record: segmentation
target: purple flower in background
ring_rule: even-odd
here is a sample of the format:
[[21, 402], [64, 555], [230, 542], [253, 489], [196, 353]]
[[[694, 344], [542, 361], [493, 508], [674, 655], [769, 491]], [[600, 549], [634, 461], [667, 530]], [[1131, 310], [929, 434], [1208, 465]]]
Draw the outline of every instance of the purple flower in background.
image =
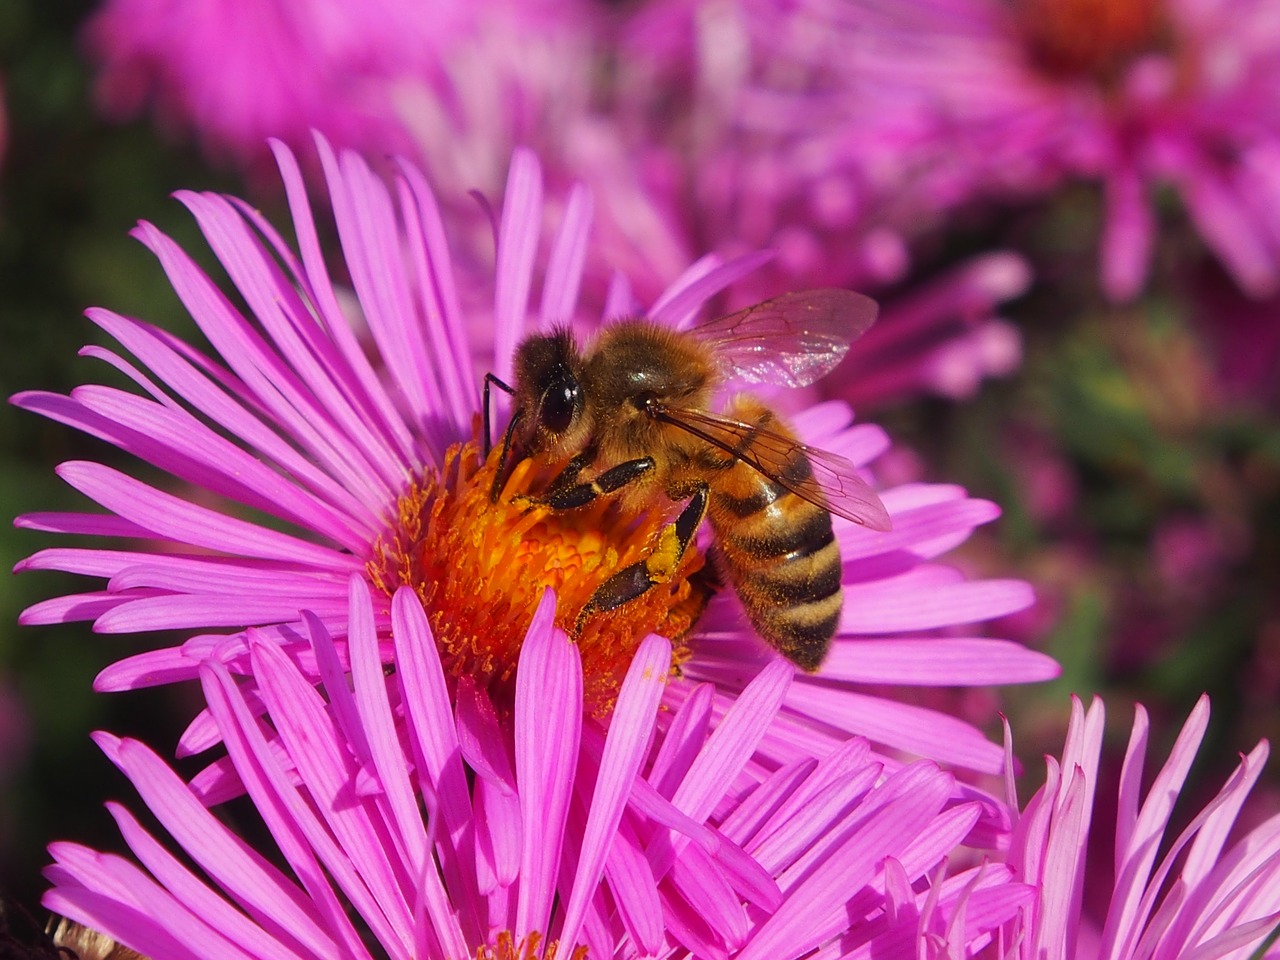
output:
[[[1270, 747], [1262, 740], [1242, 761], [1225, 785], [1176, 837], [1167, 835], [1173, 809], [1206, 731], [1210, 705], [1203, 697], [1190, 715], [1168, 758], [1143, 796], [1143, 768], [1149, 730], [1146, 712], [1139, 704], [1120, 777], [1115, 819], [1114, 880], [1103, 916], [1090, 916], [1084, 900], [1101, 889], [1112, 866], [1089, 866], [1086, 855], [1091, 833], [1110, 827], [1095, 820], [1104, 711], [1097, 699], [1087, 711], [1075, 699], [1062, 760], [1048, 759], [1048, 779], [1023, 810], [1015, 826], [1008, 861], [1018, 878], [1039, 888], [1035, 903], [1003, 932], [1003, 942], [1014, 950], [998, 955], [1041, 960], [1218, 957], [1240, 960], [1260, 956], [1256, 951], [1280, 926], [1280, 816], [1273, 816], [1227, 844], [1243, 804], [1262, 772]], [[1280, 944], [1272, 939], [1264, 957], [1280, 956]]]
[[[471, 81], [449, 75], [459, 68], [459, 51], [500, 31], [518, 33], [550, 15], [538, 3], [436, 1], [427, 5], [399, 0], [375, 0], [354, 5], [335, 0], [229, 2], [213, 0], [192, 4], [179, 0], [107, 0], [86, 27], [85, 43], [98, 68], [96, 96], [107, 114], [128, 119], [150, 105], [163, 128], [192, 130], [214, 154], [229, 154], [241, 162], [264, 159], [266, 138], [275, 136], [296, 147], [309, 143], [312, 129], [318, 129], [338, 145], [356, 147], [374, 154], [405, 150], [412, 142], [405, 123], [405, 112], [421, 100], [423, 89], [459, 92]], [[441, 103], [441, 110], [463, 110], [463, 104]]]
[[[637, 517], [611, 510], [608, 497], [587, 510], [559, 512], [489, 498], [496, 457], [482, 465], [475, 446], [483, 371], [511, 380], [512, 351], [525, 334], [574, 317], [584, 332], [597, 322], [576, 303], [590, 223], [591, 200], [581, 188], [571, 193], [544, 268], [537, 268], [544, 213], [539, 165], [529, 153], [516, 154], [500, 218], [495, 279], [481, 282], [455, 271], [433, 194], [413, 167], [402, 165], [391, 191], [353, 153], [334, 154], [322, 140], [320, 152], [360, 322], [350, 319], [327, 271], [296, 161], [283, 146], [277, 149], [301, 249], [297, 255], [257, 213], [238, 201], [211, 194], [181, 193], [249, 312], [243, 312], [174, 242], [147, 223], [135, 233], [154, 253], [215, 352], [204, 352], [145, 322], [95, 308], [89, 316], [135, 358], [98, 347], [84, 349], [134, 380], [140, 392], [87, 384], [64, 396], [39, 391], [16, 396], [13, 402], [106, 441], [171, 475], [180, 493], [164, 490], [97, 462], [65, 462], [57, 473], [106, 512], [27, 515], [16, 521], [23, 527], [104, 539], [100, 547], [53, 547], [29, 557], [19, 568], [61, 570], [106, 580], [104, 588], [37, 603], [22, 614], [26, 624], [91, 620], [99, 633], [196, 632], [186, 643], [137, 655], [109, 667], [98, 678], [99, 689], [124, 689], [194, 678], [214, 652], [236, 672], [253, 674], [248, 647], [225, 640], [247, 627], [306, 661], [299, 612], [309, 609], [341, 644], [347, 636], [347, 580], [355, 573], [373, 586], [380, 627], [389, 626], [392, 594], [409, 585], [427, 613], [452, 683], [475, 682], [502, 703], [510, 699], [520, 647], [546, 588], [556, 591], [558, 625], [569, 631], [587, 600], [612, 573], [647, 555], [670, 514], [659, 505]], [[843, 560], [844, 616], [822, 670], [795, 678], [777, 726], [760, 750], [773, 763], [815, 753], [858, 733], [893, 749], [994, 773], [1003, 765], [1002, 751], [971, 725], [905, 701], [887, 688], [1029, 682], [1055, 675], [1053, 660], [1010, 642], [983, 637], [974, 625], [1027, 607], [1033, 595], [1021, 580], [973, 580], [937, 559], [999, 512], [954, 486], [920, 483], [881, 490], [894, 530], [881, 533], [835, 518]], [[752, 633], [732, 592], [720, 591], [709, 602], [696, 576], [706, 557], [691, 549], [669, 585], [588, 621], [575, 639], [583, 656], [588, 712], [605, 719], [634, 651], [650, 632], [672, 639], [681, 675], [666, 693], [672, 706], [690, 699], [700, 679], [716, 684], [698, 703], [705, 716], [722, 713], [777, 656]], [[762, 261], [760, 256], [697, 263], [660, 300], [642, 311], [619, 280], [603, 317], [644, 312], [660, 323], [683, 324], [711, 297]], [[890, 446], [879, 427], [851, 423], [847, 406], [832, 401], [800, 410], [791, 420], [801, 439], [864, 467]], [[478, 357], [470, 332], [491, 323], [492, 353]], [[508, 492], [537, 482], [527, 461], [513, 470]], [[196, 727], [183, 744], [190, 751], [208, 745], [207, 728]]]
[[850, 402], [858, 411], [924, 394], [959, 400], [974, 397], [984, 378], [1010, 375], [1021, 365], [1022, 341], [1015, 325], [994, 315], [1000, 303], [1024, 293], [1031, 283], [1030, 271], [1022, 257], [1009, 253], [997, 253], [973, 258], [946, 274], [932, 279], [888, 302], [878, 323], [859, 340], [857, 347], [824, 384], [823, 389]]
[[[624, 272], [641, 302], [653, 302], [704, 252], [726, 257], [768, 248], [776, 257], [739, 283], [732, 295], [735, 307], [799, 288], [825, 286], [884, 289], [909, 274], [911, 240], [936, 227], [955, 190], [936, 197], [916, 188], [930, 135], [904, 132], [901, 102], [883, 95], [836, 97], [825, 72], [804, 62], [812, 51], [804, 20], [759, 4], [648, 3], [620, 10], [579, 2], [432, 4], [429, 15], [400, 0], [385, 0], [357, 12], [327, 0], [285, 5], [259, 0], [249, 9], [220, 0], [200, 5], [199, 16], [172, 0], [110, 0], [88, 27], [88, 46], [100, 63], [99, 98], [111, 114], [130, 115], [151, 99], [165, 124], [189, 126], [208, 144], [245, 162], [261, 159], [264, 138], [277, 136], [297, 150], [314, 127], [341, 146], [415, 154], [471, 236], [470, 253], [487, 250], [489, 230], [467, 192], [499, 193], [512, 150], [525, 145], [537, 150], [557, 191], [582, 179], [597, 198], [597, 229], [586, 258], [585, 298], [600, 305], [614, 270]], [[944, 315], [923, 341], [916, 320], [903, 318], [893, 363], [876, 368], [887, 400], [918, 392], [963, 397], [975, 382], [1009, 371], [1021, 358], [1011, 327], [993, 316], [993, 305], [984, 314]], [[921, 295], [941, 300], [944, 281], [918, 283]], [[897, 327], [899, 311], [889, 302], [880, 326]]]
[[[652, 635], [641, 644], [623, 679], [607, 733], [583, 724], [584, 673], [578, 649], [553, 624], [553, 598], [541, 605], [522, 651], [510, 718], [472, 684], [453, 697], [422, 606], [412, 590], [401, 587], [392, 603], [390, 639], [379, 635], [367, 585], [352, 579], [349, 641], [340, 648], [315, 616], [302, 629], [324, 679], [323, 691], [273, 642], [250, 631], [247, 641], [257, 683], [254, 697], [215, 659], [201, 666], [201, 680], [227, 757], [227, 777], [247, 793], [280, 854], [254, 849], [205, 808], [208, 797], [186, 784], [144, 744], [100, 734], [97, 742], [132, 782], [153, 815], [187, 857], [183, 863], [122, 806], [109, 807], [139, 865], [68, 842], [54, 844], [47, 907], [154, 959], [303, 957], [480, 958], [734, 957], [777, 960], [838, 953], [879, 957], [919, 941], [978, 949], [1030, 902], [1034, 893], [1002, 866], [976, 867], [937, 885], [929, 879], [980, 818], [977, 803], [955, 802], [953, 778], [926, 761], [887, 771], [856, 738], [820, 760], [804, 760], [757, 780], [749, 774], [749, 756], [781, 703], [791, 672], [778, 663], [761, 673], [732, 709], [711, 725], [681, 712], [664, 737], [654, 728], [673, 652], [666, 640]], [[395, 647], [397, 670], [386, 673], [380, 643]]]
[[1268, 0], [1144, 0], [1108, 4], [1090, 0], [942, 0], [925, 4], [826, 3], [815, 0], [794, 8], [760, 3], [760, 22], [800, 20], [787, 35], [803, 36], [809, 45], [790, 44], [827, 82], [828, 96], [855, 118], [867, 98], [894, 106], [901, 135], [914, 159], [912, 191], [940, 209], [979, 198], [1039, 196], [1073, 178], [1101, 184], [1106, 206], [1100, 253], [1103, 290], [1115, 300], [1138, 294], [1145, 280], [1156, 233], [1156, 188], [1172, 187], [1202, 237], [1245, 292], [1260, 297], [1276, 290], [1280, 275], [1280, 20]]

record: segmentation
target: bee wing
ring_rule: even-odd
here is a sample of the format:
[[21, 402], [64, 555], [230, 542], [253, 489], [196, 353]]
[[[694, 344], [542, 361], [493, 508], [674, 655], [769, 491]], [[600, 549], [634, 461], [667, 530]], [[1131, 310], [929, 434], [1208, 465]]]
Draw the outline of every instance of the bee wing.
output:
[[727, 373], [752, 382], [775, 383], [793, 387], [804, 387], [828, 373], [843, 359], [853, 341], [873, 324], [878, 308], [875, 302], [862, 294], [843, 289], [827, 288], [784, 294], [693, 327], [690, 332], [712, 345]]
[[[846, 458], [802, 443], [790, 436], [729, 418], [697, 410], [663, 405], [655, 410], [657, 419], [681, 428], [746, 463], [791, 492], [841, 517], [875, 530], [888, 531], [893, 527], [889, 514], [875, 491], [858, 475], [856, 466]], [[803, 454], [808, 464], [808, 470], [798, 469], [797, 454]]]

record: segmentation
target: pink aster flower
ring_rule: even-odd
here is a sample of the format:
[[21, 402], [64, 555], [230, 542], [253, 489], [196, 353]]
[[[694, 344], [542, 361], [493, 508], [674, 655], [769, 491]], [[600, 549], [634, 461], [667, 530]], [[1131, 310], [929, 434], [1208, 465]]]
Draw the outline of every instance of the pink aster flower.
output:
[[[246, 639], [257, 682], [252, 697], [216, 659], [201, 666], [201, 679], [234, 776], [251, 799], [280, 855], [269, 860], [207, 810], [202, 797], [142, 743], [101, 734], [97, 739], [192, 865], [179, 860], [129, 812], [114, 803], [109, 807], [138, 863], [68, 843], [54, 844], [47, 907], [152, 958], [386, 957], [397, 958], [672, 957], [792, 958], [836, 954], [884, 957], [887, 946], [930, 938], [967, 949], [989, 943], [995, 929], [1029, 904], [1033, 893], [1001, 866], [977, 868], [937, 885], [929, 877], [978, 820], [977, 803], [953, 803], [953, 778], [927, 761], [886, 772], [859, 739], [820, 760], [802, 761], [755, 783], [745, 772], [753, 747], [781, 704], [791, 673], [778, 663], [760, 673], [733, 709], [711, 726], [680, 713], [664, 737], [655, 728], [673, 649], [661, 636], [647, 636], [627, 670], [607, 733], [583, 725], [584, 672], [578, 649], [553, 623], [554, 597], [542, 603], [522, 649], [509, 728], [485, 693], [471, 685], [452, 698], [430, 626], [415, 592], [402, 587], [393, 600], [390, 639], [380, 636], [367, 586], [357, 577], [352, 579], [349, 639], [339, 647], [316, 616], [305, 619], [310, 653], [324, 675], [323, 692], [275, 642], [250, 631]], [[381, 642], [397, 651], [397, 671], [385, 672]]]
[[1257, 297], [1274, 291], [1280, 281], [1280, 181], [1280, 25], [1268, 0], [1145, 0], [1110, 4], [1084, 0], [946, 0], [924, 4], [827, 3], [817, 0], [783, 14], [764, 3], [765, 18], [801, 16], [810, 45], [806, 60], [827, 70], [834, 100], [851, 105], [876, 94], [894, 103], [920, 179], [912, 188], [935, 202], [952, 204], [983, 197], [1039, 195], [1074, 178], [1099, 183], [1106, 207], [1100, 254], [1103, 289], [1114, 299], [1132, 298], [1144, 284], [1156, 232], [1155, 191], [1172, 187], [1201, 236], [1244, 290]]
[[241, 162], [263, 159], [266, 138], [277, 137], [296, 146], [307, 143], [314, 127], [338, 144], [377, 153], [406, 149], [412, 141], [405, 122], [405, 112], [436, 84], [451, 91], [450, 71], [459, 69], [462, 49], [501, 27], [516, 34], [548, 16], [541, 5], [524, 2], [465, 3], [449, 0], [424, 5], [403, 0], [375, 0], [354, 5], [333, 0], [231, 2], [214, 0], [193, 4], [177, 0], [107, 0], [86, 27], [86, 46], [98, 65], [97, 96], [107, 114], [129, 119], [151, 105], [165, 128], [195, 131], [200, 141], [217, 155], [229, 154]]
[[[1270, 747], [1262, 740], [1242, 761], [1218, 794], [1175, 837], [1168, 833], [1171, 815], [1206, 731], [1210, 704], [1203, 697], [1190, 715], [1167, 759], [1143, 795], [1143, 768], [1149, 730], [1146, 711], [1138, 707], [1120, 779], [1115, 818], [1114, 865], [1095, 866], [1086, 862], [1090, 834], [1104, 828], [1095, 818], [1104, 709], [1096, 699], [1087, 712], [1075, 699], [1062, 760], [1048, 759], [1047, 782], [1026, 805], [1016, 825], [1008, 861], [1019, 878], [1039, 888], [1035, 902], [1004, 933], [1000, 957], [1158, 960], [1193, 957], [1248, 958], [1280, 956], [1274, 933], [1280, 926], [1280, 816], [1274, 816], [1228, 843], [1243, 804], [1262, 772]], [[1084, 903], [1086, 890], [1097, 892], [1114, 869], [1104, 913], [1094, 917]]]
[[[22, 614], [24, 624], [90, 620], [101, 634], [185, 630], [191, 639], [117, 662], [98, 677], [99, 689], [116, 690], [195, 678], [215, 648], [236, 673], [253, 674], [250, 650], [224, 641], [245, 628], [305, 659], [299, 612], [309, 609], [341, 644], [348, 635], [347, 580], [355, 573], [375, 588], [379, 629], [389, 629], [392, 596], [401, 585], [412, 586], [429, 617], [453, 684], [471, 682], [509, 700], [518, 652], [546, 587], [557, 591], [557, 624], [574, 631], [578, 612], [608, 575], [647, 554], [670, 514], [660, 503], [638, 517], [611, 510], [607, 497], [587, 511], [537, 511], [490, 492], [497, 457], [482, 465], [474, 442], [484, 370], [510, 380], [513, 350], [525, 334], [573, 316], [584, 330], [600, 322], [576, 305], [591, 212], [585, 192], [572, 192], [544, 269], [536, 269], [543, 215], [540, 169], [530, 153], [517, 153], [501, 214], [493, 286], [455, 273], [434, 197], [417, 170], [403, 164], [390, 190], [353, 154], [336, 154], [321, 140], [320, 155], [366, 343], [361, 340], [330, 279], [296, 162], [288, 149], [277, 147], [301, 254], [253, 210], [221, 195], [181, 193], [247, 309], [241, 308], [169, 238], [145, 222], [134, 233], [157, 255], [177, 293], [216, 352], [206, 352], [142, 321], [95, 308], [88, 315], [134, 358], [95, 346], [84, 350], [134, 380], [139, 392], [88, 384], [66, 396], [34, 391], [12, 402], [109, 442], [172, 476], [176, 493], [94, 461], [65, 462], [57, 474], [104, 510], [19, 517], [21, 527], [96, 538], [99, 545], [43, 549], [18, 567], [69, 571], [106, 581], [101, 588], [37, 603]], [[984, 636], [977, 625], [1031, 604], [1029, 585], [1013, 580], [973, 580], [938, 559], [999, 510], [951, 485], [908, 484], [879, 491], [894, 528], [882, 533], [836, 518], [835, 531], [843, 558], [844, 614], [822, 670], [797, 677], [763, 751], [774, 762], [814, 753], [857, 733], [895, 750], [995, 773], [1003, 764], [1002, 750], [970, 725], [911, 703], [893, 688], [1039, 681], [1057, 672], [1052, 660], [1018, 645]], [[699, 679], [716, 684], [705, 715], [723, 713], [777, 656], [751, 632], [732, 593], [721, 590], [706, 605], [702, 546], [691, 550], [668, 586], [589, 620], [576, 637], [584, 657], [589, 713], [605, 719], [632, 653], [650, 631], [675, 641], [681, 675], [666, 691], [672, 706], [689, 699]], [[727, 262], [702, 260], [657, 302], [641, 311], [618, 282], [604, 317], [644, 312], [659, 323], [682, 324], [712, 295], [762, 261], [758, 256]], [[865, 467], [890, 445], [882, 429], [852, 422], [846, 405], [832, 401], [797, 412], [793, 424], [802, 440]], [[467, 336], [479, 317], [492, 322], [492, 353], [478, 357]], [[513, 471], [508, 490], [538, 482], [527, 460]], [[208, 746], [207, 729], [196, 727], [184, 747]]]

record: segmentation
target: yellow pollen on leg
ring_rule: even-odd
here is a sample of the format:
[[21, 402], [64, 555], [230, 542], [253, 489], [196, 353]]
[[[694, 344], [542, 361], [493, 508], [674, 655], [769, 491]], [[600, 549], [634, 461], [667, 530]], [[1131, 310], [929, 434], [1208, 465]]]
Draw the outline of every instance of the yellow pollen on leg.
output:
[[[608, 716], [636, 647], [651, 632], [674, 640], [673, 664], [689, 658], [683, 641], [705, 606], [709, 589], [695, 577], [705, 560], [693, 543], [675, 566], [669, 504], [660, 503], [638, 515], [624, 515], [613, 498], [603, 497], [583, 508], [560, 512], [529, 500], [543, 490], [555, 473], [526, 460], [515, 465], [496, 503], [490, 500], [497, 454], [481, 466], [475, 442], [450, 448], [439, 471], [428, 472], [400, 498], [392, 527], [376, 542], [367, 567], [373, 585], [389, 596], [403, 584], [414, 588], [427, 614], [446, 672], [454, 679], [467, 675], [489, 689], [498, 704], [508, 703], [521, 643], [546, 588], [552, 588], [557, 596], [556, 622], [578, 645], [583, 662], [585, 702], [593, 716]], [[592, 614], [575, 633], [574, 623], [597, 587], [621, 569], [654, 556], [668, 579], [616, 609]]]

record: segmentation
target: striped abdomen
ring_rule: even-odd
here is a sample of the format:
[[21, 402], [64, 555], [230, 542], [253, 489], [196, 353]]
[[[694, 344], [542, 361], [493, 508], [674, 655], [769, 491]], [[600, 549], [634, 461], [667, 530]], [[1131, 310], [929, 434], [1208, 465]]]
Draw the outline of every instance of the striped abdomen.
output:
[[[743, 462], [739, 461], [708, 476], [711, 492], [708, 513], [727, 576], [741, 600], [752, 623], [763, 638], [800, 667], [811, 672], [819, 667], [839, 623], [842, 604], [841, 562], [829, 511], [792, 493], [776, 481]], [[794, 450], [783, 474], [792, 482], [809, 477], [810, 465], [803, 451]]]

